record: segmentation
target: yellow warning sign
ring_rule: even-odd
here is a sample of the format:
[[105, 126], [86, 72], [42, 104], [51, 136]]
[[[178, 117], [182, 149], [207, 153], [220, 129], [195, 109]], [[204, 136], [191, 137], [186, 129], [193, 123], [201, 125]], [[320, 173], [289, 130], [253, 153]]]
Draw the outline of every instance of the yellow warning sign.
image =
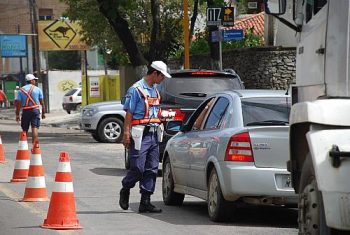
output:
[[222, 24], [224, 26], [233, 26], [234, 24], [234, 7], [225, 7], [223, 11], [224, 12]]
[[66, 21], [57, 20], [55, 21], [38, 21], [39, 46], [39, 50], [87, 50], [88, 46], [84, 43], [80, 41], [80, 36], [79, 32], [81, 29], [79, 25], [75, 23], [73, 23]]

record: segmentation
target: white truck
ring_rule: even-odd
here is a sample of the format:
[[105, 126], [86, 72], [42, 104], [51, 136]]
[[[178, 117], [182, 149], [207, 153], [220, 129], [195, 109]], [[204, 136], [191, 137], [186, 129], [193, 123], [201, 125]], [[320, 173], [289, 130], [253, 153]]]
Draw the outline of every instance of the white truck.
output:
[[[287, 164], [287, 168], [291, 172], [293, 188], [299, 195], [299, 234], [350, 234], [350, 80], [350, 0], [265, 0], [265, 7], [266, 13], [276, 16], [280, 21], [296, 31], [297, 45], [296, 56], [296, 84], [292, 89], [292, 96], [293, 104], [290, 116], [290, 159]], [[293, 13], [293, 22], [286, 19], [284, 14]]]

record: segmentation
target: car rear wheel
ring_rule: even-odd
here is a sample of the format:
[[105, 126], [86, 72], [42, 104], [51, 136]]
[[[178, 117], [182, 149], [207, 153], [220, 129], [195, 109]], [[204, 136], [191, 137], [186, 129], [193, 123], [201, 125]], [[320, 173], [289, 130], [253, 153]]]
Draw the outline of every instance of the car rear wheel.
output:
[[98, 127], [97, 131], [100, 141], [106, 143], [118, 143], [122, 141], [123, 133], [123, 123], [120, 119], [113, 117], [109, 117], [103, 120], [102, 120]]
[[223, 197], [222, 193], [218, 176], [215, 168], [214, 167], [211, 171], [209, 179], [208, 188], [207, 193], [208, 191], [208, 212], [210, 220], [217, 222], [225, 221], [227, 217], [226, 218], [227, 211], [230, 206], [228, 202]]
[[81, 112], [82, 107], [81, 104], [78, 104], [76, 107], [76, 111], [79, 112]]
[[163, 164], [162, 188], [163, 202], [167, 205], [181, 205], [183, 204], [184, 196], [186, 195], [175, 192], [174, 191], [174, 182], [172, 173], [171, 168], [170, 160], [167, 156], [164, 161]]

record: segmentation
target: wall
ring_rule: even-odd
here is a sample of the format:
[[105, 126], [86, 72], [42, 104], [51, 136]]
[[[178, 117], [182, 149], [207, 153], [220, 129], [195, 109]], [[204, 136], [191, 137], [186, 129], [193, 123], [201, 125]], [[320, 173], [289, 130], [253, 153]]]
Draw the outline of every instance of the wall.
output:
[[[62, 102], [64, 94], [68, 92], [69, 90], [79, 86], [82, 80], [82, 75], [80, 70], [75, 71], [48, 71], [49, 91], [49, 102], [50, 112], [53, 111], [62, 110]], [[104, 70], [88, 70], [88, 76], [90, 77], [103, 75], [105, 74]], [[108, 75], [114, 75], [118, 74], [118, 71], [108, 71]]]
[[[222, 54], [223, 62], [223, 68], [230, 68], [235, 70], [245, 84], [246, 88], [251, 89], [288, 89], [291, 84], [295, 83], [295, 48], [265, 47], [261, 48], [253, 48], [237, 49], [225, 52]], [[205, 55], [194, 55], [190, 57], [190, 68], [194, 68], [211, 69], [211, 61], [208, 55], [204, 54]], [[180, 69], [182, 65], [182, 61], [176, 60], [178, 61], [168, 61], [170, 69]]]

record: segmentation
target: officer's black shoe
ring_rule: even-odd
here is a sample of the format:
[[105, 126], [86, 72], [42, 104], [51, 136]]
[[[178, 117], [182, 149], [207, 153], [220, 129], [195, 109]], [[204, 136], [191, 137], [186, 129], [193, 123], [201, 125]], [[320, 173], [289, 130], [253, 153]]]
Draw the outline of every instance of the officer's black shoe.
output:
[[130, 189], [124, 188], [123, 187], [120, 191], [120, 195], [119, 202], [120, 207], [124, 210], [127, 210], [129, 207], [129, 203]]
[[150, 199], [141, 199], [141, 201], [139, 207], [139, 213], [147, 213], [145, 212], [154, 213], [161, 213], [162, 211], [162, 209], [158, 208], [150, 203]]

